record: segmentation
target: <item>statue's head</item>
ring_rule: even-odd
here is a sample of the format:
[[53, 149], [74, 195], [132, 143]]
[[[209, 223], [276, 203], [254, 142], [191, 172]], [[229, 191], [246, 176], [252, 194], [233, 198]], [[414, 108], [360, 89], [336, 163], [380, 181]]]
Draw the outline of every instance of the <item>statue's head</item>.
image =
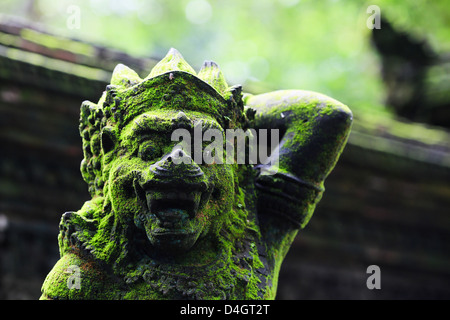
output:
[[[142, 79], [132, 70], [122, 65], [117, 66], [113, 73], [112, 79], [98, 103], [84, 102], [81, 109], [80, 130], [83, 141], [84, 158], [81, 165], [81, 170], [84, 180], [88, 183], [93, 203], [98, 199], [102, 208], [101, 216], [96, 217], [99, 228], [104, 227], [112, 234], [111, 228], [130, 226], [145, 233], [149, 246], [157, 250], [168, 252], [177, 252], [189, 250], [199, 241], [211, 234], [217, 234], [227, 215], [234, 205], [236, 173], [234, 164], [216, 164], [204, 160], [204, 147], [212, 141], [202, 141], [202, 134], [211, 129], [222, 134], [228, 128], [244, 127], [247, 120], [244, 113], [240, 87], [228, 87], [221, 71], [215, 63], [206, 61], [197, 75], [176, 50], [171, 49], [165, 58], [155, 66], [148, 77]], [[182, 148], [179, 137], [174, 138], [173, 132], [187, 133], [191, 139], [184, 139]], [[97, 243], [101, 242], [100, 235], [96, 235]], [[200, 152], [200, 157], [196, 157], [196, 153]]]

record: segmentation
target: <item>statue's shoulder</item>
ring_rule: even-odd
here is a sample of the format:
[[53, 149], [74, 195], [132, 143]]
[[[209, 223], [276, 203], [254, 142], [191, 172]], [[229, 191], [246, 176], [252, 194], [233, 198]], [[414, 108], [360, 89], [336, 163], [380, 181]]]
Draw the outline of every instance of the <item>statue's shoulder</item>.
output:
[[43, 300], [88, 299], [103, 299], [102, 295], [108, 294], [108, 291], [104, 289], [105, 284], [110, 283], [106, 278], [108, 277], [100, 267], [97, 262], [90, 258], [73, 252], [68, 252], [61, 257], [47, 276], [42, 287], [42, 296], [39, 298]]

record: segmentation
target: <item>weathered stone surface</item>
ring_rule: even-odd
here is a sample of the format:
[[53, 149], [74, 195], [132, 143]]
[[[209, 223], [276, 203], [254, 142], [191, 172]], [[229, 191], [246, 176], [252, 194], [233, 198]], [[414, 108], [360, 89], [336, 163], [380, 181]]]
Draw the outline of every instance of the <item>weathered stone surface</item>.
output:
[[[156, 65], [148, 77], [142, 80], [129, 68], [119, 65], [113, 74], [111, 82], [97, 104], [87, 101], [82, 104], [80, 122], [84, 158], [80, 169], [92, 196], [79, 211], [64, 214], [60, 223], [59, 245], [61, 258], [43, 283], [42, 299], [275, 299], [281, 264], [298, 230], [306, 226], [324, 190], [323, 182], [333, 168], [347, 141], [352, 121], [351, 111], [339, 102], [317, 93], [294, 90], [280, 91], [259, 95], [242, 95], [240, 87], [228, 87], [217, 65], [211, 62], [205, 63], [198, 75], [173, 48], [162, 61]], [[202, 131], [213, 128], [223, 133], [230, 128], [280, 129], [279, 161], [267, 164], [199, 163], [179, 149], [174, 149], [176, 142], [170, 138], [174, 129], [181, 127], [194, 132], [197, 123], [203, 123]], [[189, 160], [181, 164], [173, 164], [178, 156]], [[74, 266], [79, 271], [75, 275], [66, 270]], [[70, 281], [79, 282], [76, 286], [69, 285]]]

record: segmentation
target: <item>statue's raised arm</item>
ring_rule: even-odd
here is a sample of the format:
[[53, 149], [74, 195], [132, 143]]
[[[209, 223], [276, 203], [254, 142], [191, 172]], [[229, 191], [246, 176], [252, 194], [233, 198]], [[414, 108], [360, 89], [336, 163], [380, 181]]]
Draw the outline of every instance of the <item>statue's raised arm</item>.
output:
[[255, 167], [260, 171], [255, 183], [257, 191], [258, 203], [257, 207], [261, 229], [267, 246], [280, 257], [284, 257], [299, 229], [305, 227], [312, 215], [317, 204], [321, 198], [324, 191], [324, 181], [334, 167], [345, 146], [350, 132], [352, 121], [352, 113], [348, 107], [341, 103], [324, 95], [315, 92], [298, 90], [281, 90], [257, 95], [244, 95], [244, 102], [247, 109], [253, 109], [255, 114], [254, 127], [258, 129], [279, 130], [280, 143], [274, 150], [266, 163]]
[[324, 187], [324, 181], [335, 165], [346, 143], [350, 131], [352, 120], [352, 114], [349, 108], [341, 103], [324, 95], [310, 91], [294, 90], [282, 90], [258, 95], [247, 95], [244, 99], [247, 108], [255, 109], [255, 128], [278, 129], [280, 133], [280, 143], [278, 149], [274, 150], [271, 161], [267, 164], [258, 166], [261, 174], [257, 180], [257, 186], [261, 195], [259, 209], [261, 213], [271, 213], [282, 216], [300, 227], [304, 227], [308, 221], [316, 204], [320, 200]]

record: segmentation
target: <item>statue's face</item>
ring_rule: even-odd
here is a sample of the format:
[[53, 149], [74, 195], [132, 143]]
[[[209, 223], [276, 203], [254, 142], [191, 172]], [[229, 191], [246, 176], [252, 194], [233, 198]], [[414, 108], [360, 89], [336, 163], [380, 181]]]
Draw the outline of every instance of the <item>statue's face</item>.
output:
[[[124, 223], [133, 223], [145, 232], [150, 243], [154, 248], [169, 252], [186, 251], [214, 230], [219, 230], [223, 216], [230, 210], [233, 202], [231, 197], [234, 193], [232, 166], [225, 164], [207, 164], [195, 163], [192, 159], [200, 144], [194, 145], [194, 126], [202, 121], [202, 130], [215, 129], [223, 133], [223, 129], [211, 116], [190, 110], [184, 112], [170, 111], [151, 111], [137, 116], [121, 131], [119, 140], [112, 151], [104, 150], [106, 157], [110, 156], [112, 159], [108, 166], [109, 176], [108, 180], [110, 200], [114, 211]], [[173, 141], [172, 132], [181, 127], [191, 133], [191, 154], [176, 147], [180, 141]], [[107, 139], [103, 139], [104, 145], [109, 146]], [[203, 142], [203, 148], [212, 142]], [[197, 143], [202, 137], [196, 136]], [[190, 141], [184, 141], [187, 145]]]

